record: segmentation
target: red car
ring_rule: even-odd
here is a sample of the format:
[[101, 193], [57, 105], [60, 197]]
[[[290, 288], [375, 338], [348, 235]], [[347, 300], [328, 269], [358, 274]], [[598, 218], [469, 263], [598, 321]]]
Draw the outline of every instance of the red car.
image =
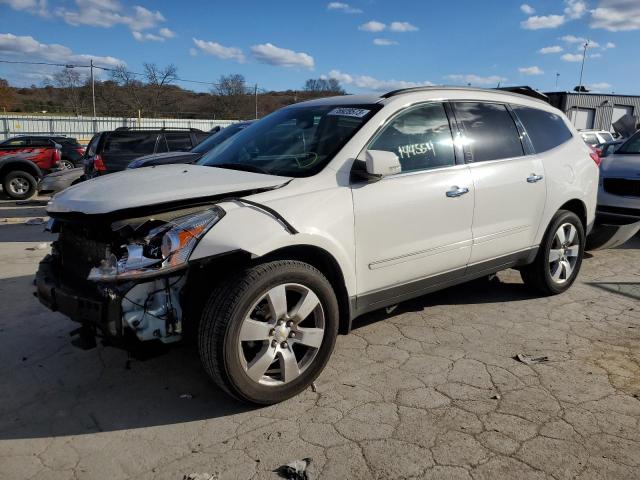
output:
[[0, 178], [3, 188], [3, 193], [13, 199], [25, 199], [34, 195], [37, 188], [37, 183], [43, 174], [59, 168], [61, 156], [61, 146], [49, 139], [33, 140], [17, 137], [0, 143]]

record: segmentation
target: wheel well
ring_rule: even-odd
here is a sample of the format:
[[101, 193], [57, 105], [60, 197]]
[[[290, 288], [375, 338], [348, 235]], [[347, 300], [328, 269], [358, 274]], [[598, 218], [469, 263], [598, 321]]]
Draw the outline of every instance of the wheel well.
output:
[[339, 332], [345, 334], [349, 332], [351, 316], [350, 309], [350, 300], [346, 287], [344, 277], [339, 265], [333, 256], [325, 250], [321, 248], [309, 245], [297, 245], [284, 248], [274, 251], [259, 259], [261, 261], [280, 260], [282, 259], [302, 261], [311, 265], [318, 269], [328, 279], [332, 286], [336, 295], [338, 302], [340, 318], [339, 323]]
[[16, 171], [23, 171], [30, 174], [38, 180], [39, 174], [37, 170], [34, 166], [25, 163], [19, 162], [8, 162], [1, 165], [0, 168], [0, 179], [4, 179], [5, 176], [11, 172]]
[[586, 232], [587, 226], [587, 214], [585, 205], [582, 201], [577, 199], [574, 199], [567, 202], [560, 207], [561, 210], [566, 210], [570, 211], [574, 213], [578, 216], [582, 223]]

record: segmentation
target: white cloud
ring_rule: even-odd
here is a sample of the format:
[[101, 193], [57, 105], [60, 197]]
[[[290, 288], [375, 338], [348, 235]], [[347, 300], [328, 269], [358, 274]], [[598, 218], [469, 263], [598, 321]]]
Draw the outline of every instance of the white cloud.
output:
[[579, 43], [584, 44], [587, 40], [586, 38], [582, 37], [577, 37], [573, 35], [566, 35], [560, 38], [563, 42], [570, 43], [570, 44], [575, 43]]
[[616, 48], [616, 44], [612, 42], [607, 42], [603, 48], [605, 49], [609, 49]]
[[462, 83], [474, 85], [491, 85], [501, 83], [507, 80], [507, 78], [496, 75], [489, 76], [485, 77], [472, 74], [454, 74], [452, 75], [448, 75], [444, 77], [456, 83]]
[[[246, 59], [244, 54], [241, 49], [234, 47], [226, 47], [216, 42], [201, 40], [202, 39], [193, 38], [193, 42], [199, 51], [204, 54], [214, 56], [218, 58], [226, 60], [230, 59], [242, 64]], [[189, 52], [193, 55], [193, 52]]]
[[165, 17], [158, 11], [152, 11], [138, 5], [128, 8], [123, 7], [117, 0], [75, 0], [76, 5], [76, 9], [69, 9], [65, 7], [60, 7], [55, 10], [55, 14], [69, 24], [74, 26], [87, 25], [96, 27], [109, 28], [118, 25], [125, 25], [133, 31], [144, 31], [155, 27], [159, 24], [166, 21]]
[[0, 4], [6, 4], [11, 8], [18, 11], [25, 11], [32, 14], [43, 16], [47, 16], [49, 14], [47, 6], [47, 0], [0, 0]]
[[350, 85], [364, 90], [379, 91], [389, 91], [398, 89], [415, 87], [420, 86], [428, 86], [435, 85], [430, 81], [417, 82], [406, 81], [393, 79], [391, 80], [381, 80], [370, 76], [362, 75], [352, 75], [336, 70], [332, 70], [326, 75], [320, 76], [323, 78], [332, 78], [345, 85]]
[[112, 67], [126, 63], [118, 58], [108, 56], [99, 56], [87, 54], [79, 54], [75, 53], [68, 47], [58, 44], [47, 44], [39, 42], [31, 36], [17, 36], [10, 33], [5, 34], [0, 34], [0, 54], [22, 59], [27, 60], [40, 60], [54, 63], [69, 64], [77, 64], [88, 65], [92, 58], [98, 66]]
[[159, 33], [159, 35], [165, 38], [174, 38], [176, 35], [176, 33], [168, 28], [164, 27], [166, 28], [161, 28], [158, 33]]
[[539, 53], [544, 54], [546, 54], [561, 53], [564, 49], [560, 46], [555, 45], [555, 46], [544, 47], [539, 50]]
[[313, 69], [315, 64], [313, 57], [303, 52], [297, 52], [287, 49], [278, 47], [270, 43], [255, 45], [251, 47], [252, 52], [254, 57], [260, 62], [272, 65], [288, 67], [301, 67], [309, 69]]
[[165, 41], [165, 37], [158, 35], [150, 33], [144, 33], [137, 31], [132, 31], [132, 35], [134, 39], [140, 42], [148, 41], [163, 42]]
[[596, 8], [591, 11], [591, 28], [600, 28], [612, 31], [627, 31], [640, 29], [640, 3], [636, 0], [599, 0]]
[[386, 46], [397, 45], [398, 43], [397, 41], [385, 38], [376, 38], [372, 41], [374, 45], [382, 46]]
[[602, 54], [600, 53], [595, 53], [588, 56], [591, 58], [601, 58], [602, 56]]
[[195, 48], [191, 47], [189, 50], [189, 55], [192, 56], [198, 56], [198, 50]]
[[535, 13], [535, 9], [529, 5], [527, 4], [523, 4], [520, 6], [520, 10], [524, 13], [528, 15], [531, 15]]
[[565, 0], [566, 6], [564, 12], [567, 17], [571, 19], [579, 19], [587, 12], [587, 8], [586, 3], [582, 0]]
[[544, 74], [544, 71], [537, 66], [533, 66], [529, 67], [522, 67], [518, 69], [519, 72], [524, 74], [527, 75], [540, 75]]
[[410, 32], [416, 31], [420, 30], [414, 25], [408, 22], [401, 22], [395, 21], [390, 24], [389, 28], [391, 31], [398, 32]]
[[547, 16], [533, 16], [529, 17], [526, 21], [521, 22], [522, 28], [531, 30], [546, 29], [551, 29], [559, 27], [565, 23], [565, 15], [549, 15]]
[[346, 3], [340, 2], [330, 2], [327, 6], [327, 10], [336, 10], [344, 13], [355, 14], [363, 13], [361, 9], [355, 8], [350, 5]]
[[375, 20], [371, 20], [371, 21], [365, 23], [359, 26], [359, 30], [370, 32], [379, 32], [385, 30], [387, 26], [383, 23]]
[[563, 61], [570, 62], [581, 62], [583, 56], [580, 54], [575, 54], [567, 53], [563, 55], [562, 54], [561, 58]]

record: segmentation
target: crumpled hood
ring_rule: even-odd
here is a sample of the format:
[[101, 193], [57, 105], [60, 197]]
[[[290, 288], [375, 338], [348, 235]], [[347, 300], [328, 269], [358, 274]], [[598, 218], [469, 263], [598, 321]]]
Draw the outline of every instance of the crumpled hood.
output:
[[287, 182], [289, 178], [264, 174], [196, 165], [162, 165], [146, 168], [127, 170], [95, 178], [71, 187], [54, 196], [47, 209], [49, 213], [61, 213], [102, 214], [140, 207], [199, 199], [258, 189], [277, 187]]
[[603, 158], [600, 168], [602, 177], [636, 178], [640, 179], [640, 154], [613, 154]]
[[147, 166], [171, 164], [178, 163], [191, 163], [201, 158], [202, 154], [193, 152], [177, 151], [172, 152], [167, 152], [163, 153], [146, 155], [135, 159], [126, 167], [130, 169], [133, 168], [147, 167]]

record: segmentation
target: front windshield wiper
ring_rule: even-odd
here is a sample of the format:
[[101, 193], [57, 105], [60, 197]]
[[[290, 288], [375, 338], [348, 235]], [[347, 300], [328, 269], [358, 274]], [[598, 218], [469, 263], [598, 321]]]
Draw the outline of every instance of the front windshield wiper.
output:
[[219, 168], [222, 168], [238, 170], [265, 174], [272, 175], [269, 171], [261, 167], [254, 165], [240, 163], [226, 162], [228, 163], [212, 164], [208, 166]]

